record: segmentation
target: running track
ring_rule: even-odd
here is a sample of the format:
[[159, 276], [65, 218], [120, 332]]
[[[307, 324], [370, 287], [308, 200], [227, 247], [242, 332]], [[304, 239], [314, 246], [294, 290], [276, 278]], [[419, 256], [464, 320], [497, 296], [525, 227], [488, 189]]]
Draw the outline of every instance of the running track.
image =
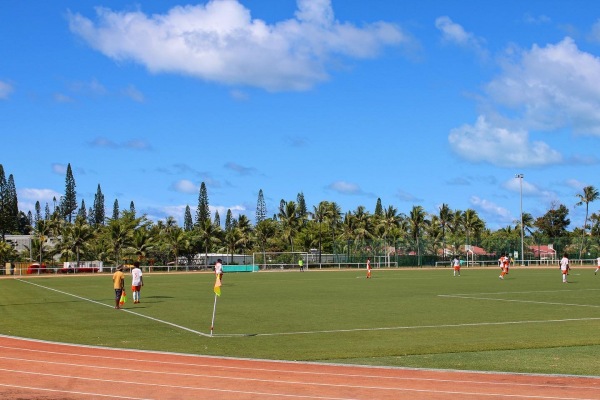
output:
[[600, 399], [600, 378], [550, 375], [530, 375], [350, 366], [224, 358], [79, 346], [21, 339], [0, 335], [0, 398], [25, 400], [152, 399], [162, 400], [175, 399], [240, 399], [291, 399], [348, 400], [395, 399], [427, 400], [444, 399]]

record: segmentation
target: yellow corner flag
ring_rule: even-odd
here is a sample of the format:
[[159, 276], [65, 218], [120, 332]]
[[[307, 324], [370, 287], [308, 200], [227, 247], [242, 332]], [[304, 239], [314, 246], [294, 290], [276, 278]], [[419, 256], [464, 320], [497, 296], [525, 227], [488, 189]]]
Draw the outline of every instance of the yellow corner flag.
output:
[[221, 294], [221, 281], [219, 277], [220, 276], [217, 276], [216, 281], [214, 287], [214, 293], [218, 296], [222, 295]]

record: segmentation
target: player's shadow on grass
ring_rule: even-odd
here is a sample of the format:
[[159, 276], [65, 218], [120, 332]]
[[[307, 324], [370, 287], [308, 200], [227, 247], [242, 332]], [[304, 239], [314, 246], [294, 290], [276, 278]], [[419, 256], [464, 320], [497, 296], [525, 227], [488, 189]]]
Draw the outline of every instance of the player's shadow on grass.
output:
[[170, 299], [175, 298], [172, 296], [145, 296], [146, 299]]

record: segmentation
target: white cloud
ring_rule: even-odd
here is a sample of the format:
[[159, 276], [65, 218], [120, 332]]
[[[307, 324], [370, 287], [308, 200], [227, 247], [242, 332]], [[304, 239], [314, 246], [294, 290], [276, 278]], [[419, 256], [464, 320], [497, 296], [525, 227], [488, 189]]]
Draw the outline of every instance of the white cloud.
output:
[[1, 81], [0, 82], [0, 99], [8, 99], [9, 95], [13, 92], [13, 86], [8, 83]]
[[145, 101], [145, 98], [142, 92], [141, 92], [136, 88], [132, 85], [130, 85], [122, 91], [122, 94], [137, 102], [141, 103]]
[[71, 83], [70, 88], [73, 92], [80, 93], [87, 95], [100, 96], [106, 95], [108, 92], [106, 88], [96, 79], [92, 79], [90, 82], [79, 81]]
[[121, 148], [137, 150], [151, 150], [152, 148], [150, 143], [143, 139], [131, 139], [126, 141], [122, 143], [118, 143], [111, 140], [105, 137], [97, 137], [88, 143], [93, 147], [113, 149], [119, 149]]
[[511, 223], [514, 219], [511, 215], [510, 211], [505, 208], [498, 205], [488, 200], [484, 199], [477, 196], [473, 196], [470, 198], [470, 202], [474, 209], [490, 217], [500, 223]]
[[63, 164], [57, 163], [53, 163], [52, 166], [52, 171], [57, 174], [63, 175], [66, 174], [67, 168], [68, 166]]
[[335, 20], [330, 0], [298, 0], [298, 9], [294, 18], [270, 25], [259, 19], [252, 19], [250, 12], [237, 0], [212, 0], [203, 5], [176, 6], [164, 14], [147, 15], [141, 11], [117, 12], [104, 8], [97, 8], [97, 23], [79, 14], [69, 14], [70, 30], [85, 40], [91, 47], [116, 60], [129, 60], [143, 65], [152, 72], [178, 73], [226, 84], [254, 86], [272, 91], [291, 90], [306, 90], [328, 78], [327, 65], [336, 56], [359, 58], [375, 57], [385, 46], [409, 43], [408, 37], [395, 25], [381, 21], [359, 27]]
[[589, 39], [593, 42], [600, 43], [600, 19], [598, 19], [593, 25], [591, 29], [591, 31], [589, 35]]
[[565, 183], [567, 186], [578, 190], [582, 190], [587, 184], [575, 179], [568, 179]]
[[332, 182], [328, 187], [328, 189], [344, 194], [360, 194], [363, 192], [362, 191], [359, 186], [353, 183], [351, 183], [343, 181]]
[[194, 193], [198, 193], [199, 189], [199, 185], [197, 185], [190, 181], [185, 179], [183, 179], [176, 182], [172, 185], [172, 189], [178, 192], [191, 194]]
[[396, 194], [396, 197], [401, 201], [406, 202], [419, 203], [423, 201], [423, 199], [418, 198], [412, 194], [404, 191], [402, 190], [398, 190]]
[[563, 159], [561, 154], [542, 141], [530, 142], [528, 132], [521, 130], [513, 130], [492, 125], [487, 121], [485, 116], [479, 116], [474, 126], [466, 124], [458, 128], [452, 129], [449, 136], [449, 142], [453, 150], [462, 157], [474, 162], [484, 162], [499, 166], [510, 168], [528, 166], [537, 166], [562, 163]]
[[151, 150], [152, 146], [146, 140], [142, 139], [132, 139], [123, 143], [123, 147], [130, 149], [139, 150]]
[[517, 112], [522, 126], [527, 129], [554, 130], [569, 127], [580, 133], [600, 135], [600, 71], [600, 58], [579, 50], [573, 40], [567, 37], [559, 43], [542, 47], [535, 45], [528, 51], [523, 51], [516, 61], [505, 64], [503, 73], [488, 84], [486, 90], [490, 100], [499, 105]]
[[542, 15], [534, 16], [529, 14], [525, 14], [523, 18], [523, 21], [528, 24], [537, 25], [547, 24], [552, 22], [551, 18], [543, 14]]
[[51, 202], [54, 198], [58, 199], [63, 195], [51, 189], [24, 188], [19, 190], [18, 198], [20, 199], [28, 200], [32, 202], [39, 201], [42, 207], [42, 212], [45, 205], [44, 202]]
[[232, 216], [234, 218], [238, 218], [241, 214], [246, 214], [248, 210], [245, 206], [241, 205], [235, 205], [231, 206], [209, 206], [209, 210], [213, 219], [216, 211], [218, 211], [222, 225], [224, 223], [226, 215], [228, 210], [231, 210]]
[[53, 95], [55, 101], [59, 103], [69, 103], [73, 102], [73, 99], [67, 95], [60, 93], [55, 93], [54, 96]]
[[225, 168], [233, 171], [239, 174], [240, 175], [250, 175], [255, 173], [256, 169], [252, 167], [249, 167], [243, 166], [234, 162], [227, 162], [224, 166]]
[[543, 141], [530, 140], [530, 132], [535, 131], [538, 135], [561, 130], [590, 135], [600, 136], [600, 84], [600, 58], [579, 49], [570, 37], [559, 42], [542, 47], [535, 45], [529, 50], [517, 51], [512, 47], [502, 65], [502, 72], [485, 86], [485, 95], [480, 98], [483, 111], [474, 125], [466, 124], [450, 132], [449, 139], [452, 149], [466, 159], [476, 162], [487, 162], [500, 166], [524, 167], [557, 164], [567, 161], [572, 164], [592, 165], [598, 163], [598, 156], [574, 153], [565, 159], [560, 152]]
[[515, 177], [504, 182], [503, 187], [513, 192], [520, 193], [522, 184], [522, 190], [524, 196], [545, 196], [547, 193], [538, 188], [538, 187], [527, 180], [527, 176], [525, 175], [521, 184], [520, 179]]
[[447, 16], [437, 17], [435, 22], [435, 26], [442, 34], [442, 40], [447, 43], [455, 44], [461, 47], [473, 50], [481, 56], [486, 56], [487, 52], [484, 46], [485, 42], [482, 38], [479, 38], [472, 33], [466, 31], [461, 25], [454, 22]]
[[35, 215], [35, 203], [39, 201], [42, 215], [44, 215], [46, 203], [47, 203], [52, 211], [54, 205], [53, 200], [55, 198], [59, 201], [61, 194], [51, 189], [24, 188], [17, 190], [20, 210], [26, 213], [30, 211]]

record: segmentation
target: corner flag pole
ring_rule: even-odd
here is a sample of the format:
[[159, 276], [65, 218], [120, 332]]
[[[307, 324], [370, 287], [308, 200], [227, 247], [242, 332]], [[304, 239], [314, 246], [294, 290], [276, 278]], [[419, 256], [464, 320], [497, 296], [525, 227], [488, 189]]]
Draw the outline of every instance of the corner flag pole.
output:
[[213, 336], [214, 324], [216, 312], [217, 298], [218, 297], [216, 293], [215, 293], [213, 310], [212, 317], [211, 327], [210, 330], [210, 334], [211, 338]]

